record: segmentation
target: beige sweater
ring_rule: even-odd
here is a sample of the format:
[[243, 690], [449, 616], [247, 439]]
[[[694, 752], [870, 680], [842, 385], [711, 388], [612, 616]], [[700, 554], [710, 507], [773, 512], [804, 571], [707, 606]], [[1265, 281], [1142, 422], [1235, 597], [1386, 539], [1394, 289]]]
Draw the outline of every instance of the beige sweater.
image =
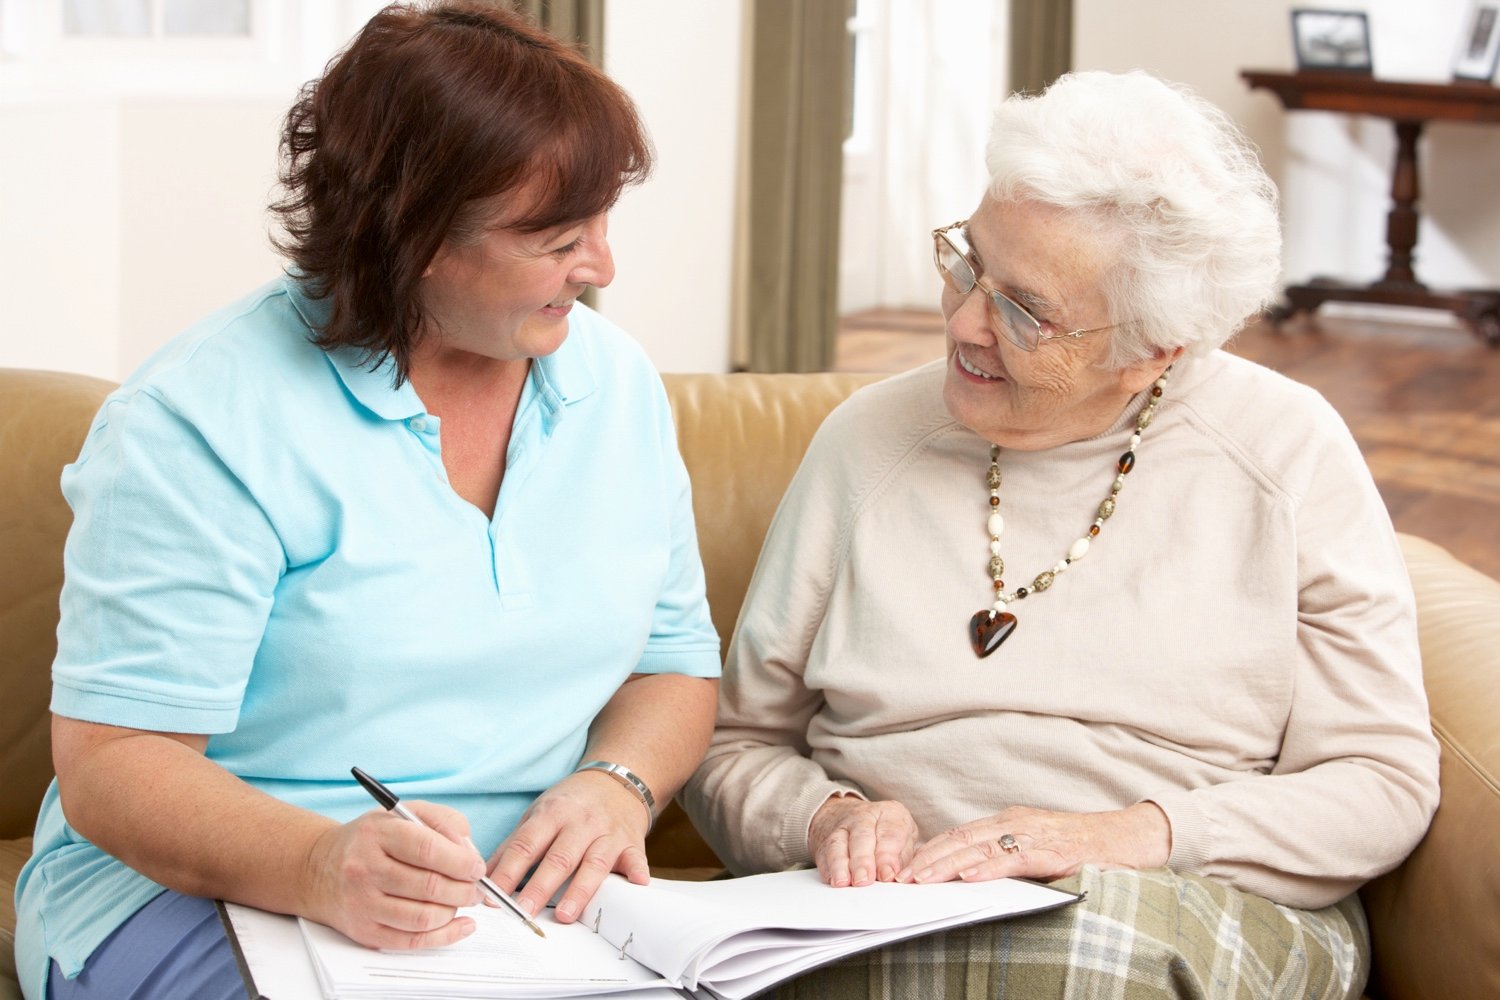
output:
[[[1437, 804], [1437, 746], [1428, 724], [1410, 588], [1389, 520], [1357, 447], [1339, 417], [1316, 392], [1243, 360], [1221, 353], [1177, 365], [1112, 517], [1088, 553], [1048, 590], [1011, 605], [1019, 626], [997, 653], [981, 661], [969, 649], [966, 622], [989, 603], [987, 443], [952, 420], [941, 401], [942, 362], [866, 388], [841, 406], [820, 429], [773, 523], [729, 653], [714, 743], [682, 799], [725, 863], [740, 873], [806, 866], [808, 821], [827, 796], [839, 788], [906, 804], [926, 837], [1014, 804], [1069, 811], [1111, 810], [1149, 799], [1163, 808], [1173, 828], [1170, 865], [1299, 907], [1326, 906], [1399, 863], [1420, 839]], [[1101, 436], [1038, 453], [1002, 451], [1005, 577], [1010, 588], [1052, 566], [1091, 524], [1134, 423], [1138, 400]]]

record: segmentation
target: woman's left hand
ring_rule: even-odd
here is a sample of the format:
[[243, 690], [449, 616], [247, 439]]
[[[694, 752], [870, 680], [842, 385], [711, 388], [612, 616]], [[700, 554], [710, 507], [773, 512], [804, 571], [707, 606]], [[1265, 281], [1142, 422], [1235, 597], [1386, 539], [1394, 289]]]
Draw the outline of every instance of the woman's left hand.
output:
[[564, 882], [570, 882], [554, 913], [560, 924], [575, 921], [608, 873], [618, 872], [639, 885], [650, 881], [644, 843], [650, 822], [640, 799], [613, 779], [595, 770], [572, 773], [540, 795], [525, 812], [519, 824], [488, 861], [489, 874], [504, 892], [511, 892], [534, 866], [534, 870], [517, 900], [532, 916], [541, 911]]
[[1019, 877], [1050, 881], [1072, 875], [1088, 863], [1106, 868], [1148, 868], [1165, 866], [1171, 851], [1171, 829], [1165, 814], [1153, 803], [1143, 802], [1118, 811], [1095, 813], [1068, 813], [1013, 806], [997, 814], [958, 826], [926, 842], [897, 877], [902, 882], [980, 881], [1004, 877]]

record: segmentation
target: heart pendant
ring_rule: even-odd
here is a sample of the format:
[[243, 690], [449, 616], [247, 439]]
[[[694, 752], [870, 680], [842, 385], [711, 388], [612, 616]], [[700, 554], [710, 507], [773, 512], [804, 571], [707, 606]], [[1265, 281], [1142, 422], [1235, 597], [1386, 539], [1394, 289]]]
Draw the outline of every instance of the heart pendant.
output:
[[996, 614], [988, 610], [982, 610], [972, 617], [969, 624], [969, 634], [972, 646], [976, 655], [982, 659], [995, 651], [1009, 636], [1015, 629], [1017, 621], [1014, 615], [1004, 612]]

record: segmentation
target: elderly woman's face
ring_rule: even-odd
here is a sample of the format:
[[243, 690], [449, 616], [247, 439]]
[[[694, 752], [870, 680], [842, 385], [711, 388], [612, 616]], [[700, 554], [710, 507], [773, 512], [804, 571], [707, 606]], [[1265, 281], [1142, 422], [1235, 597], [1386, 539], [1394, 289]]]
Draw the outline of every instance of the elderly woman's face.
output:
[[[1077, 338], [1044, 339], [1032, 353], [1022, 350], [1000, 331], [982, 287], [961, 295], [945, 284], [941, 301], [948, 339], [948, 369], [944, 389], [944, 401], [955, 419], [994, 444], [1022, 450], [1039, 450], [1092, 436], [1108, 429], [1131, 398], [1154, 379], [1170, 360], [1113, 371], [1104, 370], [1099, 363], [1107, 354], [1110, 329]], [[976, 259], [970, 262], [982, 282], [1010, 296], [1043, 324], [1044, 335], [1106, 326], [1111, 320], [1099, 283], [1110, 264], [1110, 248], [1067, 212], [1034, 202], [998, 202], [987, 196], [967, 223], [967, 238]]]
[[603, 287], [613, 278], [614, 268], [606, 236], [607, 220], [603, 214], [579, 223], [531, 234], [505, 228], [505, 215], [499, 213], [477, 241], [459, 246], [444, 245], [423, 277], [422, 300], [425, 316], [424, 337], [431, 336], [437, 349], [459, 350], [498, 360], [515, 360], [549, 355], [561, 345], [568, 331], [567, 317], [577, 296], [589, 285]]

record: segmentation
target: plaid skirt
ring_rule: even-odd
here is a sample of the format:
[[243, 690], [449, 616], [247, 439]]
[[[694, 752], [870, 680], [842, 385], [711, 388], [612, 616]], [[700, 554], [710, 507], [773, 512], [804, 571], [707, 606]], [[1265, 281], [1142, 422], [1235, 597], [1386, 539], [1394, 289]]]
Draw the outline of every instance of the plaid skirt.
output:
[[1102, 871], [1088, 866], [1076, 876], [1054, 883], [1058, 888], [1087, 894], [1081, 902], [1049, 912], [955, 929], [891, 945], [812, 971], [777, 988], [779, 1000], [1002, 1000], [1141, 1000], [1162, 997], [1251, 1000], [1360, 997], [1369, 971], [1369, 933], [1357, 895], [1317, 911], [1298, 910], [1198, 877], [1179, 875], [1164, 869]]

